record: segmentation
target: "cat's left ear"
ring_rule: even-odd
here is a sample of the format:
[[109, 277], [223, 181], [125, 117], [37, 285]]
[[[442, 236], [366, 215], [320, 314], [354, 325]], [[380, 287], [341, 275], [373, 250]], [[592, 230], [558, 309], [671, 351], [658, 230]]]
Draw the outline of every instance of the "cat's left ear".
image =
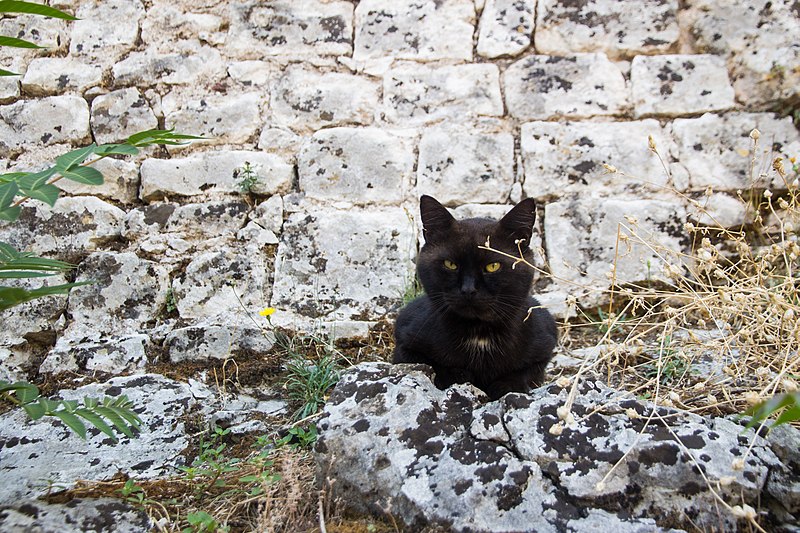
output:
[[536, 217], [536, 206], [535, 201], [531, 198], [527, 198], [520, 202], [500, 220], [499, 226], [508, 232], [508, 236], [513, 240], [521, 239], [525, 241], [523, 246], [526, 247], [530, 245], [531, 238], [533, 231], [533, 227]]

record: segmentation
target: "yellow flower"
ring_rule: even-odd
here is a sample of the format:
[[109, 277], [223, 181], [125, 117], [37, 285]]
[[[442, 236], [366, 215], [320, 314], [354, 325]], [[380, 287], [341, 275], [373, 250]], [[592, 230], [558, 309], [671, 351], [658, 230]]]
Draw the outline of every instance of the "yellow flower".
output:
[[271, 307], [266, 307], [268, 308], [265, 308], [259, 312], [259, 315], [263, 317], [268, 317], [274, 313], [275, 313], [276, 309]]

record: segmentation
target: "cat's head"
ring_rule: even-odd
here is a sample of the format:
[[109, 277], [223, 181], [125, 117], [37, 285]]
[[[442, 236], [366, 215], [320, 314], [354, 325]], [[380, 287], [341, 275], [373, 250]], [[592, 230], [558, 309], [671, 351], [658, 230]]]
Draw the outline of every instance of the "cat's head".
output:
[[[529, 262], [532, 256], [529, 246], [535, 219], [535, 202], [531, 199], [522, 200], [499, 221], [486, 218], [455, 219], [437, 200], [429, 196], [421, 196], [420, 207], [426, 244], [420, 250], [417, 268], [423, 287], [438, 309], [456, 314], [468, 319], [492, 322], [507, 320], [516, 315], [528, 296], [533, 279], [533, 270], [522, 264], [513, 265], [521, 252]], [[493, 249], [504, 252], [512, 257], [483, 249], [488, 240]]]

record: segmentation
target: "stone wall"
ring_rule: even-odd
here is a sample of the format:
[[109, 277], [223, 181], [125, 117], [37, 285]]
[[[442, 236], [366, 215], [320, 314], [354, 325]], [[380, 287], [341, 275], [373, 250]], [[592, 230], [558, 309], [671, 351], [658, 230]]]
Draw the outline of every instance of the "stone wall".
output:
[[[246, 316], [268, 305], [278, 308], [275, 323], [300, 329], [323, 328], [346, 336], [364, 333], [371, 322], [393, 315], [410, 284], [418, 241], [417, 197], [426, 192], [468, 214], [497, 214], [525, 196], [538, 200], [542, 266], [547, 263], [555, 276], [537, 282], [542, 301], [563, 315], [568, 296], [604, 287], [615, 253], [618, 222], [636, 219], [638, 230], [677, 250], [686, 248], [685, 221], [740, 224], [745, 214], [735, 195], [741, 188], [781, 186], [750, 175], [752, 159], [800, 156], [800, 137], [791, 120], [770, 112], [796, 105], [800, 83], [799, 11], [796, 2], [714, 0], [621, 2], [606, 0], [269, 1], [57, 0], [51, 3], [80, 17], [73, 23], [22, 16], [0, 20], [0, 34], [29, 38], [49, 48], [39, 52], [2, 48], [2, 65], [23, 75], [0, 79], [0, 152], [2, 171], [35, 170], [76, 145], [119, 141], [139, 130], [162, 127], [206, 137], [188, 146], [153, 149], [132, 160], [104, 160], [99, 167], [108, 179], [100, 188], [63, 183], [69, 195], [51, 208], [29, 200], [19, 223], [0, 227], [0, 238], [21, 248], [78, 262], [78, 280], [97, 279], [66, 297], [39, 300], [4, 314], [0, 350], [5, 375], [13, 375], [42, 355], [44, 370], [140, 371], [163, 347], [174, 362], [268, 349]], [[643, 247], [621, 257], [616, 276], [628, 281], [660, 273], [660, 259]], [[246, 164], [258, 177], [248, 193], [239, 189]], [[749, 133], [757, 126], [762, 135], [755, 155]]]

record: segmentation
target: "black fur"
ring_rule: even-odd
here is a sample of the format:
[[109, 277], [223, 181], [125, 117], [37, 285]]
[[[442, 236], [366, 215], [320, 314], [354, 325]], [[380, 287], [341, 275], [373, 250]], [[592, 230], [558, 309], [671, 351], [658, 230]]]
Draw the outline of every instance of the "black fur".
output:
[[[417, 271], [425, 292], [401, 310], [396, 321], [394, 363], [423, 363], [431, 365], [436, 373], [435, 384], [442, 389], [455, 383], [472, 382], [495, 400], [510, 391], [527, 392], [531, 386], [539, 386], [544, 382], [545, 369], [557, 340], [555, 320], [529, 293], [534, 275], [529, 267], [519, 264], [513, 269], [514, 260], [480, 248], [489, 238], [492, 248], [519, 256], [517, 240], [521, 239], [524, 256], [530, 261], [532, 253], [528, 247], [535, 219], [535, 202], [531, 199], [523, 200], [499, 221], [483, 218], [474, 218], [458, 221], [438, 202], [430, 196], [421, 196], [420, 205], [426, 243], [418, 254]], [[500, 263], [500, 269], [492, 273], [485, 269], [490, 263]]]

